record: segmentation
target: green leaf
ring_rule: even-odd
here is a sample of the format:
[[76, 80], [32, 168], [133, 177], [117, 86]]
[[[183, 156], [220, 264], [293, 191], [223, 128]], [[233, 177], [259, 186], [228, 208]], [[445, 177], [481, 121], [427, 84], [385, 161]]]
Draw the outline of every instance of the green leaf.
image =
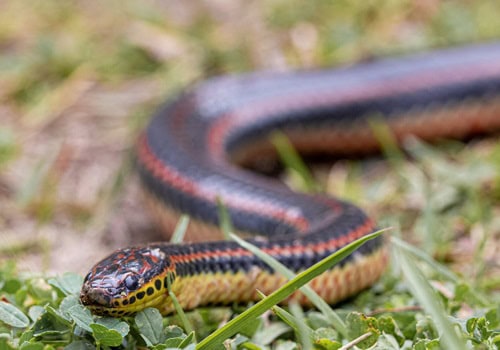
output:
[[135, 323], [141, 333], [141, 337], [146, 341], [147, 346], [150, 346], [162, 343], [163, 328], [162, 317], [160, 313], [157, 309], [153, 308], [147, 308], [137, 313], [135, 317]]
[[297, 350], [297, 345], [295, 342], [291, 341], [282, 341], [278, 342], [275, 348], [275, 350]]
[[68, 326], [68, 322], [61, 318], [50, 312], [44, 312], [37, 320], [33, 326], [33, 335], [37, 337], [46, 337], [50, 338], [55, 337], [61, 337], [70, 332], [70, 327]]
[[348, 314], [346, 320], [346, 324], [349, 334], [349, 338], [352, 340], [362, 336], [367, 333], [371, 333], [371, 336], [364, 340], [357, 343], [356, 342], [356, 346], [362, 349], [367, 349], [375, 344], [381, 332], [378, 328], [378, 321], [373, 317], [368, 317], [363, 314], [356, 312], [352, 312]]
[[95, 346], [91, 343], [89, 341], [83, 340], [77, 340], [72, 342], [63, 348], [65, 349], [63, 350], [95, 350]]
[[44, 344], [40, 342], [32, 343], [28, 342], [24, 342], [19, 348], [19, 350], [43, 350], [44, 348]]
[[57, 294], [55, 290], [42, 278], [35, 278], [30, 280], [28, 284], [28, 288], [30, 293], [33, 298], [37, 300], [46, 302], [48, 301], [53, 302], [57, 300]]
[[416, 334], [416, 329], [417, 321], [415, 318], [415, 314], [411, 312], [402, 312], [391, 315], [396, 322], [403, 335], [407, 339], [414, 339]]
[[83, 329], [92, 332], [92, 328], [90, 327], [94, 322], [94, 321], [91, 314], [89, 310], [82, 305], [78, 304], [73, 306], [68, 309], [68, 313], [76, 324]]
[[8, 294], [13, 294], [19, 290], [22, 286], [21, 282], [17, 279], [9, 279], [5, 281], [1, 289]]
[[416, 326], [416, 338], [421, 339], [429, 339], [433, 340], [439, 338], [439, 336], [438, 332], [437, 332], [434, 324], [429, 316], [423, 316], [417, 321]]
[[164, 330], [165, 339], [181, 337], [185, 336], [184, 332], [183, 331], [179, 326], [173, 325], [168, 325]]
[[78, 295], [80, 291], [83, 281], [82, 276], [72, 273], [66, 273], [61, 276], [54, 278], [48, 279], [48, 283], [59, 290], [66, 295]]
[[415, 343], [414, 349], [417, 350], [440, 350], [441, 348], [438, 340], [436, 339], [432, 340], [420, 340]]
[[90, 326], [94, 337], [97, 343], [102, 345], [109, 346], [120, 346], [123, 340], [123, 337], [117, 330], [113, 329], [109, 329], [102, 325], [93, 322]]
[[469, 333], [473, 333], [474, 330], [476, 326], [477, 320], [477, 318], [471, 318], [466, 321], [466, 329]]
[[485, 317], [489, 323], [490, 328], [498, 328], [498, 327], [500, 324], [500, 318], [499, 311], [500, 306], [496, 307], [498, 308], [493, 308], [489, 310], [485, 313]]
[[106, 328], [116, 330], [123, 337], [124, 337], [128, 334], [130, 330], [130, 326], [125, 322], [121, 321], [120, 319], [108, 317], [97, 318], [96, 323], [105, 326]]
[[191, 344], [194, 340], [195, 342], [195, 333], [196, 332], [192, 331], [185, 337], [179, 345], [178, 347], [180, 348], [184, 348]]
[[238, 345], [237, 349], [257, 350], [261, 350], [263, 349], [259, 346], [249, 341], [247, 341]]
[[172, 338], [166, 339], [164, 343], [163, 344], [168, 348], [179, 348], [182, 343], [184, 339], [183, 337], [174, 337], [176, 338]]
[[290, 331], [291, 329], [287, 324], [279, 322], [274, 322], [270, 324], [263, 327], [255, 334], [253, 338], [255, 342], [263, 345], [269, 345], [275, 340], [282, 335]]
[[377, 342], [374, 347], [369, 350], [398, 350], [402, 349], [395, 337], [393, 335], [384, 333], [379, 336], [379, 337]]
[[405, 338], [403, 334], [399, 328], [395, 320], [390, 316], [382, 316], [378, 318], [378, 322], [379, 330], [394, 337], [400, 346], [402, 346], [405, 340]]
[[4, 323], [13, 327], [20, 328], [26, 328], [29, 324], [29, 318], [20, 310], [16, 307], [11, 304], [7, 303], [3, 301], [0, 301], [0, 321], [4, 322]]
[[496, 349], [500, 348], [500, 334], [495, 335], [491, 340], [491, 343], [495, 345], [498, 348]]
[[71, 315], [69, 311], [72, 307], [77, 306], [75, 305], [81, 306], [80, 302], [78, 297], [74, 295], [67, 295], [61, 302], [59, 306], [59, 311], [62, 316], [68, 320], [72, 319]]
[[44, 307], [37, 305], [35, 305], [29, 308], [31, 309], [28, 310], [28, 314], [32, 321], [35, 322], [36, 322], [41, 315], [47, 311], [43, 308]]
[[315, 348], [319, 348], [321, 350], [337, 350], [341, 348], [342, 344], [337, 341], [332, 340], [325, 338], [321, 338], [315, 341]]
[[24, 344], [22, 343], [29, 342], [33, 337], [33, 331], [31, 330], [29, 330], [22, 333], [19, 339], [19, 344]]

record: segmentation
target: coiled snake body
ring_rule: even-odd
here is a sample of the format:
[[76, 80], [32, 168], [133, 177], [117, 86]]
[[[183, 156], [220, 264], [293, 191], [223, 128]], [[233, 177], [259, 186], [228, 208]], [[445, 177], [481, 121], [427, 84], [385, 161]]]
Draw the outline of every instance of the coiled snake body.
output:
[[[188, 239], [209, 241], [179, 245], [161, 243], [119, 250], [95, 265], [86, 277], [81, 292], [81, 301], [97, 314], [116, 316], [130, 314], [149, 306], [157, 307], [165, 314], [174, 310], [166, 289], [171, 289], [186, 310], [202, 305], [258, 300], [257, 289], [268, 294], [286, 281], [276, 274], [260, 260], [233, 242], [213, 241], [218, 230], [217, 197], [226, 205], [236, 231], [259, 236], [249, 240], [296, 272], [302, 270], [356, 239], [374, 231], [376, 224], [355, 206], [333, 197], [295, 193], [274, 180], [243, 170], [241, 166], [252, 167], [264, 158], [276, 156], [268, 137], [275, 129], [284, 132], [302, 154], [318, 153], [351, 154], [376, 150], [379, 146], [367, 122], [370, 117], [382, 118], [399, 141], [409, 134], [428, 140], [451, 137], [459, 138], [500, 129], [500, 44], [492, 43], [388, 59], [332, 70], [288, 73], [284, 74], [260, 73], [215, 78], [202, 83], [165, 105], [156, 115], [139, 141], [137, 149], [137, 167], [149, 201], [165, 227], [171, 229], [182, 212], [192, 217]], [[337, 302], [374, 283], [383, 272], [387, 259], [382, 239], [375, 239], [366, 244], [339, 265], [314, 280], [311, 286], [329, 303]], [[291, 297], [306, 302], [300, 293]]]

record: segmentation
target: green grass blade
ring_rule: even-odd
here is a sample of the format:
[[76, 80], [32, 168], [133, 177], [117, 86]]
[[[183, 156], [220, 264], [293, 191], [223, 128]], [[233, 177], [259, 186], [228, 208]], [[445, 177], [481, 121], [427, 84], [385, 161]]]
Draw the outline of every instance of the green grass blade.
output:
[[234, 232], [234, 230], [230, 216], [226, 206], [224, 204], [221, 198], [217, 196], [216, 200], [218, 213], [219, 223], [220, 228], [223, 234], [225, 239], [228, 240], [230, 239], [229, 234], [230, 232]]
[[171, 299], [174, 306], [175, 310], [181, 321], [186, 332], [187, 333], [194, 333], [192, 324], [191, 324], [186, 315], [175, 294], [171, 291], [168, 292], [169, 296]]
[[369, 120], [370, 127], [381, 147], [384, 155], [395, 170], [399, 170], [401, 166], [405, 159], [405, 155], [401, 150], [398, 144], [398, 142], [393, 133], [389, 127], [381, 118], [374, 117]]
[[[302, 293], [313, 303], [316, 308], [322, 312], [329, 321], [343, 336], [347, 338], [347, 332], [345, 324], [338, 314], [310, 287], [305, 285], [300, 288]], [[257, 256], [277, 272], [289, 279], [293, 279], [296, 275], [295, 273], [286, 267], [274, 258], [257, 247], [235, 235], [231, 235], [231, 239], [235, 240], [240, 245], [244, 248], [250, 251]]]
[[410, 287], [411, 292], [423, 307], [426, 313], [430, 315], [437, 328], [440, 335], [442, 344], [444, 349], [466, 350], [465, 341], [455, 330], [454, 326], [449, 320], [443, 306], [440, 301], [440, 297], [435, 293], [432, 287], [405, 251], [395, 245], [395, 253], [402, 272]]
[[422, 260], [434, 269], [438, 273], [443, 277], [450, 281], [455, 282], [459, 280], [459, 277], [445, 266], [441, 264], [436, 261], [430, 256], [425, 252], [398, 238], [394, 236], [390, 238], [394, 244]]
[[279, 156], [285, 167], [295, 175], [298, 180], [300, 188], [306, 192], [317, 192], [319, 188], [308, 168], [294, 148], [292, 144], [285, 134], [276, 131], [271, 136], [271, 142], [277, 151]]
[[[438, 274], [443, 278], [451, 282], [456, 285], [457, 284], [463, 282], [463, 279], [445, 266], [435, 260], [428, 254], [424, 251], [394, 236], [391, 237], [391, 242], [395, 245], [419, 259], [424, 262], [434, 270]], [[475, 299], [483, 303], [489, 299], [478, 290], [471, 288], [470, 292], [475, 298]]]
[[172, 236], [170, 240], [170, 242], [175, 244], [183, 242], [183, 240], [189, 224], [189, 216], [187, 215], [181, 215], [181, 216], [176, 226]]
[[221, 345], [225, 340], [238, 332], [241, 328], [245, 326], [246, 322], [259, 316], [272, 307], [283, 300], [296, 291], [302, 286], [340, 262], [366, 242], [375, 238], [381, 235], [382, 231], [378, 231], [365, 236], [343, 247], [328, 257], [322, 260], [306, 270], [298, 274], [296, 277], [268, 296], [230, 321], [225, 325], [204, 339], [197, 345], [197, 349], [212, 349]]
[[311, 333], [312, 335], [312, 330], [308, 327], [304, 321], [305, 317], [303, 311], [300, 306], [296, 303], [290, 303], [290, 310], [294, 318], [296, 326], [297, 331], [296, 332], [301, 345], [302, 345], [302, 350], [313, 350], [312, 338]]

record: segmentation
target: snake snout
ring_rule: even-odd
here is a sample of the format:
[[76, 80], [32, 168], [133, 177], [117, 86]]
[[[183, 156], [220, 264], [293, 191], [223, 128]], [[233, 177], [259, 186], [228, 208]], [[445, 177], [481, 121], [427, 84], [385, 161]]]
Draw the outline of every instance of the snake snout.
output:
[[88, 306], [95, 306], [112, 307], [112, 296], [116, 290], [113, 288], [105, 288], [92, 286], [90, 283], [84, 283], [81, 290], [80, 295], [80, 299], [83, 305]]

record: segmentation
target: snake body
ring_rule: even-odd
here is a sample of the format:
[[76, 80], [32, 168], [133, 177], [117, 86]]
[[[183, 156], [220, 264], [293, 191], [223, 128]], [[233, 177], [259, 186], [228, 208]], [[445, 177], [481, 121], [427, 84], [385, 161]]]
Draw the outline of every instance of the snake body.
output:
[[[285, 133], [299, 152], [304, 154], [325, 153], [340, 155], [373, 152], [379, 147], [367, 120], [375, 117], [383, 120], [400, 141], [410, 134], [430, 141], [439, 138], [462, 138], [500, 129], [500, 43], [490, 43], [374, 61], [337, 69], [287, 73], [256, 73], [216, 78], [201, 83], [169, 102], [155, 115], [138, 143], [136, 164], [148, 201], [166, 229], [171, 230], [182, 212], [190, 215], [191, 221], [187, 239], [206, 242], [177, 245], [161, 243], [118, 250], [94, 266], [86, 277], [81, 292], [81, 301], [96, 314], [118, 316], [130, 314], [149, 306], [158, 307], [164, 315], [174, 310], [167, 291], [174, 292], [183, 308], [190, 309], [203, 305], [250, 301], [259, 299], [257, 289], [267, 295], [286, 281], [256, 257], [231, 241], [216, 241], [218, 229], [217, 199], [221, 199], [237, 232], [251, 237], [250, 241], [294, 271], [303, 270], [349, 243], [375, 230], [375, 222], [354, 205], [325, 195], [296, 193], [274, 180], [243, 169], [255, 167], [276, 155], [268, 136], [275, 130]], [[356, 293], [374, 283], [382, 275], [388, 257], [381, 238], [367, 243], [340, 264], [314, 280], [311, 285], [328, 303], [334, 303]], [[306, 303], [303, 296], [296, 292], [291, 298]]]

